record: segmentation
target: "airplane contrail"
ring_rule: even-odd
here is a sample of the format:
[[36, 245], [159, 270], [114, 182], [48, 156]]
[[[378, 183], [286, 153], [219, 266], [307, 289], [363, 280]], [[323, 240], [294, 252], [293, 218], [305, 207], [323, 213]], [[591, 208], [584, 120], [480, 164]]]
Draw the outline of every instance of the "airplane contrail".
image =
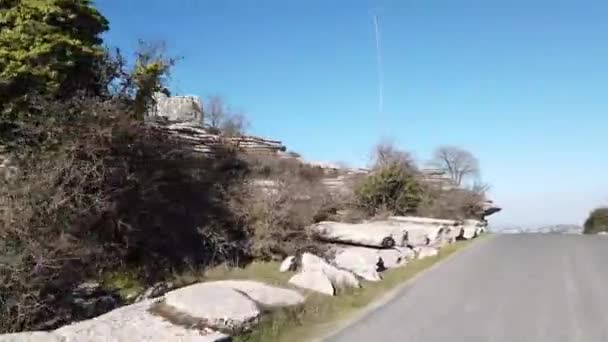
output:
[[378, 84], [378, 98], [379, 114], [381, 115], [383, 114], [384, 100], [384, 86], [383, 67], [382, 63], [381, 42], [378, 15], [374, 12], [373, 19], [375, 33], [376, 53], [377, 62]]

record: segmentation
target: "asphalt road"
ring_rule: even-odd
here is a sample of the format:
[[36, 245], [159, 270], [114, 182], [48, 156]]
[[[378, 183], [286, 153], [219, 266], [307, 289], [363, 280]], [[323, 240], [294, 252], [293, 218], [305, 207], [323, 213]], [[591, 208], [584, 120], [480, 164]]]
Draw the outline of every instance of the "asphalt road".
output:
[[608, 237], [572, 235], [546, 235], [520, 234], [496, 236], [474, 244], [412, 282], [389, 303], [369, 313], [326, 341], [334, 342], [393, 341], [416, 342], [494, 342], [548, 341], [553, 342], [608, 342]]

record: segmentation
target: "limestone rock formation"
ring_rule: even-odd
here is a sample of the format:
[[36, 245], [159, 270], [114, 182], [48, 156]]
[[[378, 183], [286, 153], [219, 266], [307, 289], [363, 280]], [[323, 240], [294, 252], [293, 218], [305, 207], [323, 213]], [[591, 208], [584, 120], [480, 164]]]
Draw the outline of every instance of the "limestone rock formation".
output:
[[335, 296], [335, 289], [332, 284], [330, 280], [324, 272], [320, 270], [316, 270], [314, 271], [303, 271], [297, 274], [290, 278], [289, 283], [298, 287], [309, 290], [321, 293], [326, 295]]
[[164, 303], [177, 312], [193, 318], [205, 323], [205, 325], [214, 329], [226, 331], [245, 331], [251, 329], [258, 321], [261, 311], [255, 303], [246, 295], [231, 288], [224, 286], [219, 286], [212, 283], [199, 283], [175, 290], [165, 294]]
[[229, 337], [223, 334], [207, 329], [195, 329], [173, 324], [168, 320], [150, 312], [151, 308], [159, 302], [156, 300], [147, 300], [142, 302], [117, 309], [96, 318], [72, 324], [55, 330], [54, 334], [62, 337], [64, 342], [121, 342], [140, 341], [153, 342], [176, 341], [211, 342], [228, 341]]
[[335, 288], [356, 288], [360, 287], [359, 281], [356, 278], [350, 271], [343, 270], [331, 265], [321, 258], [310, 253], [304, 253], [301, 260], [302, 272], [313, 272], [320, 271], [325, 274]]
[[356, 224], [324, 221], [316, 224], [309, 227], [309, 230], [320, 240], [330, 242], [382, 248], [391, 248], [395, 246], [402, 246], [406, 240], [406, 232], [397, 225], [389, 222], [371, 222]]
[[241, 280], [227, 280], [225, 281], [219, 281], [204, 283], [213, 286], [217, 286], [230, 288], [246, 296], [257, 304], [263, 306], [264, 309], [271, 309], [299, 305], [304, 303], [304, 297], [299, 293], [293, 290], [268, 285], [257, 281]]

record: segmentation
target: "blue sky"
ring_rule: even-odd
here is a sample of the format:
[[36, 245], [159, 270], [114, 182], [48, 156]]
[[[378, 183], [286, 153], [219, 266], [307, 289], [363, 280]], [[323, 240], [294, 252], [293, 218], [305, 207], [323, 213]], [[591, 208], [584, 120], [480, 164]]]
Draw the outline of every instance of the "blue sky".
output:
[[[173, 72], [172, 90], [180, 94], [221, 95], [233, 106], [244, 111], [251, 123], [251, 133], [280, 139], [290, 148], [310, 160], [346, 162], [357, 167], [366, 165], [372, 145], [387, 137], [413, 154], [421, 164], [427, 160], [436, 146], [449, 143], [471, 150], [481, 161], [483, 179], [492, 185], [491, 197], [505, 209], [491, 220], [495, 225], [581, 223], [592, 207], [608, 203], [608, 84], [608, 1], [480, 0], [306, 0], [172, 0], [97, 0], [96, 4], [110, 21], [111, 31], [104, 37], [108, 45], [122, 48], [128, 54], [136, 45], [137, 39], [165, 42], [171, 54], [183, 57]], [[379, 14], [384, 77], [384, 111], [379, 112], [373, 13]]]

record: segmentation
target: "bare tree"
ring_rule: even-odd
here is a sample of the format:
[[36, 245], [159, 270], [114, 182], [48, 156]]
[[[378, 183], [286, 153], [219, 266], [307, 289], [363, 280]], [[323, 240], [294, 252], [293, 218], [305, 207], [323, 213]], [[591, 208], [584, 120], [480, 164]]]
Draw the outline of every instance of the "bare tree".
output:
[[205, 117], [210, 128], [219, 133], [228, 136], [238, 136], [243, 135], [249, 124], [242, 112], [233, 111], [230, 107], [226, 106], [223, 100], [220, 96], [214, 95], [209, 98], [204, 117]]
[[209, 126], [215, 129], [219, 129], [222, 122], [226, 114], [224, 108], [224, 104], [222, 98], [214, 95], [210, 97], [207, 106], [207, 110], [204, 115], [208, 120]]
[[398, 164], [404, 167], [409, 169], [414, 168], [414, 163], [411, 156], [408, 152], [398, 149], [392, 142], [388, 140], [384, 140], [379, 143], [374, 147], [373, 154], [373, 160], [374, 168], [381, 168], [390, 165], [394, 164]]
[[442, 146], [435, 150], [433, 158], [433, 163], [448, 174], [454, 184], [460, 186], [465, 179], [471, 177], [475, 177], [479, 175], [479, 163], [476, 157], [470, 152], [461, 148], [453, 146]]

